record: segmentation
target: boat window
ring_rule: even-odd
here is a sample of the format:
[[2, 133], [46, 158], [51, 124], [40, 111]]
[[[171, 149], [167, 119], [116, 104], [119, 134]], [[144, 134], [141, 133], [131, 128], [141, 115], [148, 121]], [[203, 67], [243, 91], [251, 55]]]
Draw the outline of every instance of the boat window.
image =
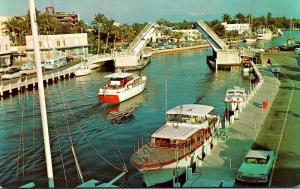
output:
[[172, 122], [181, 122], [182, 118], [182, 115], [178, 114], [168, 114], [167, 117], [167, 121]]

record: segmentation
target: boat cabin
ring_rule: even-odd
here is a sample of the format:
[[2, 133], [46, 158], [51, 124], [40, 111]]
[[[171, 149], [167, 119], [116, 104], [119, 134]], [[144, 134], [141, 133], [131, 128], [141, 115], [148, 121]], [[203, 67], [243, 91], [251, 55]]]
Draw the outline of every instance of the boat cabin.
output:
[[203, 143], [207, 139], [211, 133], [209, 126], [209, 122], [213, 121], [209, 114], [213, 109], [213, 107], [209, 106], [192, 104], [190, 105], [186, 105], [178, 106], [174, 108], [167, 111], [167, 123], [162, 127], [154, 133], [152, 134], [151, 139], [150, 145], [154, 147], [162, 147], [177, 148], [175, 147], [184, 148], [193, 145], [199, 145]]
[[130, 73], [112, 73], [114, 74], [110, 74], [104, 77], [106, 78], [110, 78], [110, 80], [107, 87], [110, 88], [115, 89], [122, 88], [130, 81], [134, 79], [133, 75]]
[[233, 89], [228, 89], [226, 92], [226, 96], [244, 96], [245, 94], [245, 89], [235, 86]]

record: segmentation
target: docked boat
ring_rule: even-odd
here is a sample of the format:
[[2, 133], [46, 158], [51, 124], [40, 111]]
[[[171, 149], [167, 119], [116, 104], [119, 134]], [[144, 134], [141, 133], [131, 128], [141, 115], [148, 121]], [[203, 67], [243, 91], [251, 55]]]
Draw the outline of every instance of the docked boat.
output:
[[252, 43], [256, 42], [256, 39], [252, 38], [247, 38], [246, 37], [245, 42], [249, 44]]
[[144, 76], [141, 77], [137, 75], [135, 75], [131, 73], [115, 73], [105, 76], [105, 78], [110, 78], [109, 83], [104, 86], [100, 87], [98, 95], [99, 102], [102, 103], [119, 103], [135, 96], [142, 92], [144, 90], [147, 78]]
[[187, 104], [178, 106], [167, 111], [167, 121], [164, 125], [151, 135], [151, 139], [149, 143], [138, 148], [131, 157], [131, 164], [138, 169], [142, 176], [143, 180], [147, 187], [156, 185], [161, 183], [165, 183], [172, 180], [175, 175], [179, 176], [185, 173], [187, 167], [194, 165], [198, 161], [202, 160], [217, 140], [215, 134], [217, 130], [221, 127], [220, 116], [210, 114], [213, 109], [211, 106], [192, 104]]
[[244, 88], [241, 88], [237, 86], [233, 86], [235, 87], [229, 89], [226, 91], [226, 95], [224, 101], [226, 105], [227, 110], [231, 111], [235, 111], [239, 109], [239, 107], [243, 106], [244, 101], [245, 102], [247, 95]]
[[252, 71], [251, 60], [249, 57], [243, 57], [242, 64], [241, 65], [241, 69], [243, 73], [250, 73]]
[[7, 73], [1, 76], [1, 79], [4, 80], [13, 79], [18, 78], [22, 76], [22, 73], [18, 72], [14, 72], [16, 73]]
[[75, 71], [74, 73], [76, 77], [78, 77], [88, 75], [92, 73], [92, 69], [91, 71], [86, 65], [86, 67], [82, 67]]
[[216, 60], [214, 56], [207, 56], [207, 62], [208, 66], [212, 69], [215, 69], [216, 65]]
[[260, 40], [268, 40], [272, 39], [273, 35], [272, 31], [271, 31], [268, 29], [262, 29], [261, 31], [257, 33], [257, 39]]

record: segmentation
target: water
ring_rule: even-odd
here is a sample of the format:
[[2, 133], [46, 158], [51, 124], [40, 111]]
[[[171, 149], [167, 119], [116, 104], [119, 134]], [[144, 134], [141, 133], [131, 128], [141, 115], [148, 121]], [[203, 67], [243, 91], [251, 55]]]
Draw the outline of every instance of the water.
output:
[[[46, 97], [55, 181], [55, 187], [73, 187], [80, 184], [78, 177], [73, 155], [71, 151], [70, 144], [74, 145], [83, 175], [85, 181], [93, 178], [102, 181], [106, 181], [113, 178], [121, 172], [116, 168], [121, 167], [122, 157], [130, 172], [125, 183], [122, 179], [118, 184], [122, 186], [143, 187], [142, 180], [136, 169], [131, 166], [130, 159], [137, 141], [145, 143], [153, 132], [162, 126], [165, 121], [165, 110], [181, 104], [198, 103], [214, 106], [214, 111], [222, 116], [224, 111], [224, 94], [227, 88], [237, 85], [248, 89], [249, 82], [248, 78], [243, 78], [238, 68], [230, 72], [220, 71], [216, 74], [211, 71], [206, 64], [206, 56], [212, 52], [208, 49], [199, 50], [169, 55], [154, 56], [150, 65], [141, 72], [148, 77], [145, 91], [138, 96], [117, 106], [99, 106], [97, 97], [98, 87], [106, 82], [103, 76], [109, 73], [97, 73], [81, 78], [62, 81], [58, 84], [48, 86], [45, 91]], [[0, 101], [0, 185], [6, 187], [15, 187], [34, 180], [39, 187], [46, 187], [46, 169], [42, 139], [42, 129], [40, 123], [40, 117], [37, 91], [32, 91]], [[110, 115], [116, 112], [122, 112], [130, 107], [134, 108], [130, 118], [117, 123], [109, 119]]]

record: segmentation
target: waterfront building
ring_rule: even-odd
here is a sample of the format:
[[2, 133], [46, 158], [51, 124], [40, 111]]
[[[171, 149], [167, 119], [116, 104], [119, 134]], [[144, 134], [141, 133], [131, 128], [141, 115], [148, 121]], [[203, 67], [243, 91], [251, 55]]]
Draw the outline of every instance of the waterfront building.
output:
[[[52, 58], [58, 55], [61, 56], [66, 56], [70, 55], [75, 56], [86, 56], [88, 53], [88, 44], [87, 33], [77, 33], [75, 34], [71, 34], [49, 35], [40, 35], [39, 37], [39, 41], [41, 52], [42, 59], [47, 59]], [[31, 36], [26, 36], [26, 51], [28, 52], [28, 56], [30, 56], [34, 53], [33, 50], [33, 37]]]
[[53, 6], [46, 6], [45, 8], [45, 12], [46, 14], [50, 14], [56, 18], [60, 23], [68, 24], [70, 28], [71, 27], [75, 27], [80, 20], [80, 15], [78, 13], [72, 12], [66, 12], [62, 11], [56, 12]]
[[179, 32], [183, 33], [183, 38], [180, 40], [193, 41], [191, 42], [196, 41], [200, 41], [202, 37], [201, 38], [201, 33], [196, 29], [183, 29], [181, 30], [171, 30], [174, 32]]
[[221, 24], [224, 26], [224, 27], [226, 31], [236, 31], [239, 33], [237, 34], [242, 34], [246, 32], [250, 32], [250, 24], [228, 24], [225, 22]]
[[0, 67], [2, 67], [7, 66], [11, 64], [10, 58], [11, 56], [10, 41], [8, 36], [1, 36], [0, 34]]

